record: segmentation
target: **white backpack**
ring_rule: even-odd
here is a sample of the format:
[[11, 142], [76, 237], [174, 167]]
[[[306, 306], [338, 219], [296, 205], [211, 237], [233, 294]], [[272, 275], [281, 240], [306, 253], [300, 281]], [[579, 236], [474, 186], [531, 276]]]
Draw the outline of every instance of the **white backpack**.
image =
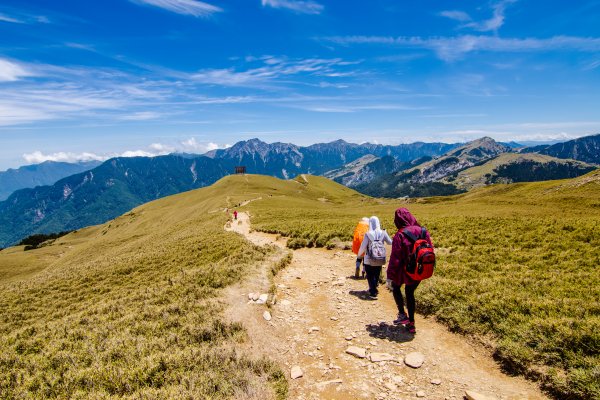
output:
[[367, 254], [370, 261], [370, 265], [375, 266], [383, 266], [386, 262], [386, 249], [384, 243], [384, 238], [382, 234], [380, 238], [373, 238], [369, 235], [369, 242], [367, 250]]

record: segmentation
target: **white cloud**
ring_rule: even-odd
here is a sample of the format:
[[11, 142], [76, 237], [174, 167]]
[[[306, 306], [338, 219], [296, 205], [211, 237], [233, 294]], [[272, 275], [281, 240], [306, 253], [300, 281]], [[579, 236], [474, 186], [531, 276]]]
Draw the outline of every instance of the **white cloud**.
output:
[[460, 58], [467, 53], [478, 51], [499, 52], [559, 51], [600, 52], [600, 38], [588, 37], [557, 36], [545, 39], [531, 38], [502, 38], [494, 36], [484, 36], [464, 35], [453, 37], [434, 37], [430, 38], [418, 37], [360, 36], [337, 36], [324, 38], [324, 40], [341, 45], [362, 44], [378, 44], [412, 48], [424, 48], [434, 51], [441, 60], [452, 61]]
[[212, 150], [229, 147], [229, 145], [221, 146], [213, 142], [199, 142], [193, 137], [181, 142], [181, 152], [188, 152], [202, 154]]
[[465, 12], [457, 10], [449, 10], [447, 11], [442, 11], [439, 15], [447, 18], [455, 20], [461, 22], [466, 22], [471, 20], [471, 17]]
[[35, 164], [40, 163], [46, 161], [65, 162], [92, 161], [103, 161], [108, 158], [92, 153], [86, 153], [58, 152], [49, 154], [45, 154], [40, 151], [35, 151], [31, 153], [23, 154], [23, 157], [27, 163], [31, 164]]
[[4, 59], [0, 58], [0, 82], [5, 81], [16, 81], [24, 77], [32, 76], [33, 74], [29, 71], [23, 66], [14, 62]]
[[319, 14], [324, 10], [324, 6], [314, 1], [310, 0], [305, 1], [295, 0], [262, 0], [262, 6], [268, 6], [274, 8], [278, 8], [288, 9], [298, 13], [311, 14]]
[[84, 161], [105, 161], [114, 157], [154, 157], [172, 153], [176, 149], [159, 143], [152, 143], [147, 150], [129, 150], [118, 153], [114, 153], [99, 154], [91, 152], [83, 152], [79, 153], [71, 152], [58, 152], [46, 154], [40, 151], [35, 151], [31, 153], [23, 154], [23, 157], [28, 164], [36, 164], [46, 161], [67, 162], [73, 163]]
[[201, 1], [191, 0], [131, 0], [132, 2], [140, 4], [145, 4], [162, 8], [175, 13], [197, 17], [206, 17], [218, 12], [222, 12], [224, 10], [219, 7]]

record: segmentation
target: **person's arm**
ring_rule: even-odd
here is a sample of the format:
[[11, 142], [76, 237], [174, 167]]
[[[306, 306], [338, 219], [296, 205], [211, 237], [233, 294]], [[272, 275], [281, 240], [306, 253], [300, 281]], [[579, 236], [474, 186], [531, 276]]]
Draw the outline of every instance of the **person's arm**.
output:
[[388, 234], [387, 231], [384, 230], [383, 232], [384, 234], [384, 242], [391, 245], [392, 244], [392, 240]]
[[365, 233], [364, 237], [358, 252], [357, 255], [358, 258], [363, 258], [367, 248], [369, 242], [369, 238], [367, 234]]

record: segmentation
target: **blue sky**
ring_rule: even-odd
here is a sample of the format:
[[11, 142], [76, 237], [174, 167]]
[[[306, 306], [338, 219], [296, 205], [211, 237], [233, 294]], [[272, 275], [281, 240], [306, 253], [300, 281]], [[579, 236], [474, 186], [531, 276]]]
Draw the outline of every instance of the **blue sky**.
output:
[[383, 0], [360, 1], [288, 0], [95, 0], [3, 0], [0, 4], [0, 169], [48, 160], [102, 159], [116, 155], [149, 155], [180, 151], [200, 153], [254, 137], [270, 142], [281, 141], [304, 145], [337, 139], [393, 144], [420, 141], [462, 142], [487, 135], [503, 141], [568, 139], [600, 132], [600, 1], [551, 1], [515, 0], [481, 1]]

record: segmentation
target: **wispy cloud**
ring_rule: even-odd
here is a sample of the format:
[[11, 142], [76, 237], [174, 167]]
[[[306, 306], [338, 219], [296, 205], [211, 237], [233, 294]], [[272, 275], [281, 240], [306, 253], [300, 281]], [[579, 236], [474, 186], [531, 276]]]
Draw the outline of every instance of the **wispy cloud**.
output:
[[291, 107], [303, 110], [324, 113], [353, 113], [363, 111], [412, 111], [429, 109], [429, 107], [418, 107], [399, 104], [366, 104], [352, 105], [336, 104], [318, 105], [308, 104], [304, 105], [300, 104], [296, 104]]
[[224, 10], [219, 7], [201, 1], [193, 0], [130, 0], [137, 4], [144, 4], [154, 6], [176, 13], [184, 15], [190, 15], [196, 17], [206, 17], [218, 12], [222, 12]]
[[471, 18], [466, 12], [457, 10], [446, 10], [448, 11], [443, 11], [439, 13], [439, 15], [447, 18], [461, 22], [467, 22], [471, 20]]
[[418, 37], [357, 36], [337, 36], [324, 38], [325, 41], [341, 45], [364, 44], [373, 44], [390, 45], [409, 48], [424, 48], [435, 52], [439, 58], [449, 62], [460, 58], [467, 53], [479, 51], [498, 52], [558, 51], [600, 52], [600, 38], [588, 37], [557, 36], [545, 39], [533, 38], [502, 38], [494, 36], [484, 36], [464, 35], [453, 37], [434, 37], [430, 38]]
[[0, 22], [19, 23], [25, 23], [25, 22], [21, 20], [10, 16], [5, 14], [0, 13]]
[[314, 1], [310, 0], [303, 1], [299, 0], [262, 0], [262, 6], [268, 6], [274, 8], [281, 8], [291, 10], [298, 13], [311, 14], [319, 14], [324, 10], [324, 6]]
[[338, 58], [334, 59], [322, 59], [314, 58], [298, 60], [289, 60], [284, 58], [268, 57], [261, 58], [262, 66], [256, 68], [252, 68], [242, 71], [238, 71], [232, 68], [222, 69], [205, 69], [191, 75], [191, 79], [197, 82], [227, 86], [253, 86], [259, 83], [263, 83], [278, 77], [305, 74], [334, 77], [337, 72], [333, 67], [340, 66], [347, 66], [351, 64]]
[[511, 4], [516, 2], [516, 0], [503, 0], [493, 5], [493, 16], [489, 19], [478, 22], [476, 21], [469, 23], [465, 24], [464, 27], [472, 28], [472, 29], [483, 32], [487, 32], [491, 31], [496, 32], [504, 24], [505, 18], [505, 11], [507, 6]]
[[460, 27], [463, 28], [468, 28], [482, 32], [497, 32], [499, 28], [503, 26], [505, 21], [505, 13], [507, 6], [518, 1], [516, 0], [504, 0], [496, 2], [492, 6], [493, 14], [491, 18], [480, 21], [474, 21], [468, 13], [458, 10], [449, 10], [440, 12], [438, 15], [463, 23]]
[[157, 112], [149, 111], [144, 111], [142, 112], [137, 112], [120, 117], [121, 120], [130, 121], [139, 121], [152, 120], [162, 118], [163, 114]]
[[25, 77], [31, 76], [34, 74], [30, 71], [28, 71], [26, 67], [18, 63], [4, 59], [0, 58], [0, 82], [13, 82]]

